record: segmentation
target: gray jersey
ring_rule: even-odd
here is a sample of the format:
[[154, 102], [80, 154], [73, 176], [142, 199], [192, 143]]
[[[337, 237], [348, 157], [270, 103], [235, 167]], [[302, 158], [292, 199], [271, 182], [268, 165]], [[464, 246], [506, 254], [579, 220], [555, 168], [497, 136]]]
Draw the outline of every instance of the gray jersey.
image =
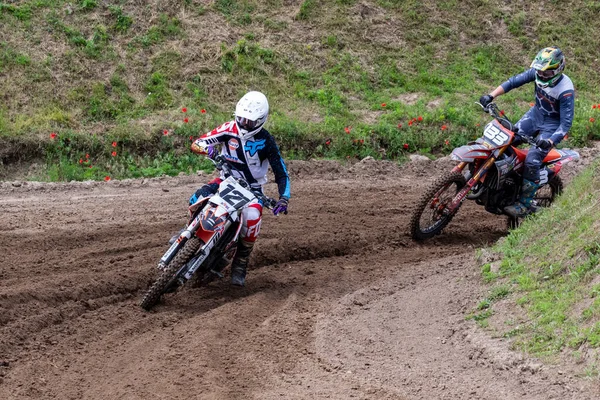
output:
[[[560, 121], [558, 127], [550, 139], [555, 143], [560, 142], [569, 131], [572, 125], [574, 117], [574, 107], [575, 91], [574, 86], [571, 80], [567, 75], [563, 74], [556, 84], [552, 87], [541, 88], [535, 85], [535, 106], [544, 117]], [[513, 76], [501, 85], [506, 93], [513, 89], [528, 83], [535, 81], [535, 69], [532, 68], [522, 73]]]

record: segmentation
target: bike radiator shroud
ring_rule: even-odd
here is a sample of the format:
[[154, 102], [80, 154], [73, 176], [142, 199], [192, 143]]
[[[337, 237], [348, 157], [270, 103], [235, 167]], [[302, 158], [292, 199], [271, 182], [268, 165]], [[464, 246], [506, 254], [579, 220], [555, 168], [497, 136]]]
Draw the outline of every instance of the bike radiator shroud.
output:
[[515, 169], [517, 165], [518, 160], [515, 154], [504, 154], [501, 157], [488, 172], [483, 183], [485, 189], [481, 196], [476, 199], [477, 203], [485, 206], [486, 211], [496, 214], [503, 214], [503, 208], [511, 204], [515, 201], [518, 194], [519, 185], [517, 185], [521, 178]]

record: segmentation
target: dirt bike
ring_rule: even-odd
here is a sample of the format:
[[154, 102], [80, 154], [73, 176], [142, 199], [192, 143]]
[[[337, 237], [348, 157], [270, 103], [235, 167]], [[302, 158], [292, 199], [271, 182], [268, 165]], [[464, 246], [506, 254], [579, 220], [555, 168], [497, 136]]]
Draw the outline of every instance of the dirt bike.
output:
[[[411, 236], [416, 240], [428, 239], [440, 233], [454, 217], [465, 199], [473, 200], [479, 205], [484, 206], [486, 211], [499, 215], [506, 214], [503, 208], [516, 202], [521, 191], [524, 163], [528, 150], [518, 149], [516, 140], [535, 146], [535, 141], [530, 137], [518, 134], [509, 119], [500, 111], [495, 103], [491, 103], [483, 109], [495, 119], [484, 127], [483, 137], [453, 150], [450, 158], [460, 163], [450, 171], [441, 176], [429, 187], [421, 198], [412, 214], [410, 225]], [[564, 164], [579, 159], [579, 152], [567, 149], [552, 149], [544, 159], [540, 174], [540, 181], [542, 185], [534, 195], [533, 207], [548, 207], [562, 191], [563, 184], [558, 174]], [[508, 216], [508, 227], [513, 228], [519, 225], [521, 219]]]
[[192, 278], [200, 285], [206, 284], [215, 279], [223, 277], [222, 271], [229, 265], [236, 252], [238, 239], [243, 221], [242, 211], [257, 198], [265, 208], [273, 209], [277, 201], [266, 196], [259, 190], [253, 189], [239, 172], [234, 178], [233, 171], [238, 171], [232, 163], [240, 163], [236, 158], [219, 154], [213, 161], [217, 169], [222, 171], [225, 178], [220, 184], [217, 192], [213, 195], [200, 198], [189, 207], [190, 221], [157, 264], [161, 273], [145, 294], [140, 304], [143, 309], [150, 310], [160, 299], [163, 294], [174, 292]]

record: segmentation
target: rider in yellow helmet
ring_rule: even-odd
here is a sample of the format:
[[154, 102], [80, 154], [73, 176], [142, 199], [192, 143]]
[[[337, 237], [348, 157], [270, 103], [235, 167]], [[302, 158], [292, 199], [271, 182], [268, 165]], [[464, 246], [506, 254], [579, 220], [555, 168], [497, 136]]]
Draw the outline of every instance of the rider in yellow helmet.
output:
[[507, 214], [516, 217], [522, 217], [536, 210], [532, 206], [533, 198], [539, 187], [548, 182], [548, 177], [541, 168], [543, 160], [552, 148], [561, 141], [570, 130], [574, 117], [575, 91], [572, 81], [563, 71], [565, 67], [565, 58], [562, 51], [556, 47], [548, 47], [539, 51], [528, 70], [512, 77], [488, 94], [480, 97], [480, 103], [485, 107], [498, 96], [527, 83], [535, 82], [535, 104], [516, 124], [520, 134], [532, 137], [537, 135], [536, 141], [537, 145], [530, 149], [526, 158], [521, 195], [516, 203], [503, 209]]

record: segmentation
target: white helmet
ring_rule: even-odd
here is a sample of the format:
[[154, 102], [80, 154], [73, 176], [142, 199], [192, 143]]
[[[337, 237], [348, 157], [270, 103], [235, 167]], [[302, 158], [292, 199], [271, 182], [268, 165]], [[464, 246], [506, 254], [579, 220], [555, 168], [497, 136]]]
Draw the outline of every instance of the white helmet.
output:
[[252, 91], [245, 94], [239, 101], [236, 106], [235, 117], [235, 121], [240, 134], [245, 140], [251, 137], [261, 130], [268, 117], [269, 107], [268, 101], [266, 97], [262, 92]]

